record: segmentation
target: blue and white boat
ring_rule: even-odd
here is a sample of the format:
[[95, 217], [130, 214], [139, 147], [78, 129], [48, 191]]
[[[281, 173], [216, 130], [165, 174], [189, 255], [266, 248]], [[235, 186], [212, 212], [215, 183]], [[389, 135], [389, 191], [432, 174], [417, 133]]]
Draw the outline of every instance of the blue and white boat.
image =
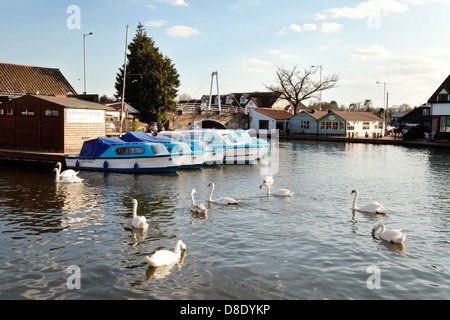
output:
[[[222, 164], [225, 154], [224, 148], [218, 148], [214, 149], [209, 145], [202, 141], [201, 136], [192, 132], [190, 129], [186, 131], [165, 131], [158, 133], [158, 137], [170, 138], [174, 142], [183, 142], [189, 145], [193, 152], [201, 153], [202, 160], [204, 165], [215, 165]], [[200, 153], [198, 156], [200, 157]]]
[[270, 145], [266, 140], [252, 136], [250, 134], [250, 130], [235, 130], [236, 135], [240, 138], [241, 143], [245, 144], [246, 145], [250, 147], [248, 148], [256, 148], [257, 152], [257, 159], [260, 159], [267, 155], [267, 153], [270, 147]]
[[181, 165], [181, 169], [192, 169], [201, 168], [204, 163], [204, 155], [208, 152], [199, 148], [194, 144], [183, 142], [178, 141], [162, 135], [158, 134], [158, 136], [152, 136], [146, 133], [137, 131], [135, 132], [129, 132], [120, 138], [121, 140], [129, 142], [143, 142], [160, 143], [164, 145], [170, 153], [175, 153], [184, 154], [185, 157]]
[[137, 173], [144, 172], [175, 172], [179, 170], [185, 157], [185, 155], [175, 151], [169, 152], [165, 146], [161, 143], [141, 142], [127, 142], [121, 139], [112, 137], [114, 138], [98, 138], [85, 141], [79, 154], [77, 155], [66, 155], [65, 160], [67, 167], [71, 169], [84, 170], [94, 170]]
[[185, 131], [186, 132], [193, 136], [198, 136], [200, 140], [204, 142], [211, 147], [217, 152], [223, 151], [224, 155], [222, 163], [225, 164], [252, 164], [257, 160], [258, 154], [257, 148], [251, 145], [244, 143], [233, 130], [221, 129], [194, 129]]

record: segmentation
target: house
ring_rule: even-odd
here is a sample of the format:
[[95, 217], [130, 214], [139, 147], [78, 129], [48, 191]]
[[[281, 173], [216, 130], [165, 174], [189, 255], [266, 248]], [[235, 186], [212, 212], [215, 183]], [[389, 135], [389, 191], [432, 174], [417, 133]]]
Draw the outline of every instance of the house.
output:
[[318, 120], [328, 112], [324, 111], [319, 111], [312, 109], [314, 110], [302, 110], [289, 119], [290, 134], [301, 134], [318, 135]]
[[75, 98], [34, 95], [29, 94], [0, 104], [0, 144], [1, 148], [20, 150], [40, 151], [64, 153], [78, 153], [84, 141], [95, 138], [105, 136], [105, 112], [115, 110], [105, 105]]
[[417, 126], [422, 126], [425, 132], [431, 132], [431, 123], [432, 119], [431, 114], [431, 107], [428, 105], [423, 105], [407, 113], [398, 119], [399, 127], [398, 127], [401, 131], [404, 127]]
[[[250, 93], [232, 93], [225, 95], [211, 95], [213, 96], [205, 95], [201, 97], [201, 105], [202, 111], [217, 110], [224, 112], [241, 113], [249, 114], [250, 108], [270, 108], [280, 110], [287, 110], [292, 109], [289, 103], [280, 92], [252, 92]], [[211, 100], [211, 107], [210, 104], [210, 98]]]
[[294, 116], [290, 113], [284, 110], [275, 109], [267, 108], [251, 108], [249, 116], [249, 128], [258, 131], [262, 129], [269, 130], [269, 131], [277, 129], [282, 133], [285, 133], [287, 128], [288, 120]]
[[318, 135], [328, 135], [358, 137], [371, 137], [375, 134], [382, 135], [384, 134], [384, 123], [381, 118], [370, 112], [343, 111], [329, 110], [327, 114], [321, 117], [318, 121]]
[[390, 125], [394, 127], [399, 128], [400, 126], [400, 118], [401, 118], [410, 112], [394, 112], [391, 117]]
[[431, 127], [432, 132], [436, 132], [435, 138], [440, 139], [444, 138], [446, 139], [450, 139], [450, 74], [446, 79], [437, 89], [429, 99], [428, 104], [430, 105], [431, 111], [432, 122]]
[[8, 101], [11, 99], [29, 94], [51, 96], [77, 94], [74, 89], [62, 74], [59, 69], [21, 65], [5, 63], [0, 63], [0, 103]]

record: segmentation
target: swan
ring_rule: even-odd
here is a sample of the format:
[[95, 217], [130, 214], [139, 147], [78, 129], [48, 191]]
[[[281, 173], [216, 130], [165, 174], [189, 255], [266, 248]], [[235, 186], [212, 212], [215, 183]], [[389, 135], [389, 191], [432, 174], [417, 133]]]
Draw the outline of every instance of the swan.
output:
[[213, 192], [215, 188], [215, 184], [212, 182], [208, 184], [208, 187], [211, 187], [211, 191], [210, 192], [208, 201], [209, 203], [226, 204], [235, 205], [239, 203], [239, 202], [232, 198], [228, 197], [223, 197], [213, 200], [212, 197]]
[[181, 253], [181, 249], [185, 250], [186, 249], [186, 245], [182, 240], [178, 240], [178, 241], [175, 247], [174, 251], [166, 250], [162, 250], [156, 251], [153, 255], [149, 257], [147, 256], [145, 257], [147, 262], [149, 266], [153, 267], [157, 267], [169, 265], [176, 262], [180, 259]]
[[207, 211], [207, 210], [203, 203], [196, 204], [194, 198], [194, 193], [196, 193], [198, 192], [194, 189], [192, 189], [191, 194], [191, 205], [190, 210], [195, 213], [206, 213]]
[[356, 208], [358, 193], [359, 193], [357, 189], [353, 190], [352, 190], [351, 194], [355, 194], [355, 196], [352, 209], [357, 210], [361, 212], [375, 213], [380, 214], [385, 214], [386, 210], [383, 205], [377, 202], [373, 202], [366, 205], [360, 208]]
[[274, 195], [274, 196], [285, 197], [291, 197], [295, 194], [294, 193], [287, 189], [278, 189], [272, 190], [270, 189], [270, 185], [266, 183], [264, 183], [260, 185], [260, 188], [261, 190], [263, 186], [267, 187], [267, 196]]
[[379, 224], [379, 225], [372, 229], [372, 235], [374, 235], [377, 230], [381, 228], [381, 232], [379, 233], [379, 237], [384, 240], [388, 241], [392, 243], [399, 243], [401, 244], [405, 242], [406, 236], [401, 231], [401, 230], [392, 229], [390, 230], [386, 230], [386, 228], [383, 224]]
[[138, 202], [136, 199], [132, 199], [133, 207], [133, 212], [132, 227], [139, 229], [147, 229], [149, 225], [148, 224], [146, 221], [146, 218], [143, 216], [137, 216], [137, 208]]
[[56, 167], [58, 170], [58, 175], [61, 177], [74, 176], [78, 175], [79, 171], [75, 171], [71, 169], [63, 170], [65, 171], [61, 172], [62, 166], [61, 162], [57, 162]]
[[266, 183], [270, 185], [273, 185], [274, 181], [273, 177], [272, 175], [268, 176], [270, 175], [267, 176], [263, 178], [263, 183]]
[[59, 175], [59, 172], [58, 168], [54, 168], [54, 170], [52, 170], [56, 172], [55, 178], [55, 182], [58, 183], [79, 183], [85, 180], [76, 176], [69, 176], [63, 177]]

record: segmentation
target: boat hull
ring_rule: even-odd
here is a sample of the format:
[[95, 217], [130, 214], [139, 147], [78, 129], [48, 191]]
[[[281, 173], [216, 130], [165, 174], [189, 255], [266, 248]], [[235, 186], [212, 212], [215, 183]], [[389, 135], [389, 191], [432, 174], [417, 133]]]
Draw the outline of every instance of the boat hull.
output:
[[76, 170], [87, 170], [119, 172], [137, 173], [140, 172], [176, 172], [180, 169], [185, 155], [168, 155], [166, 156], [136, 157], [118, 158], [108, 158], [104, 157], [98, 158], [93, 158], [73, 156], [66, 156], [65, 161], [68, 168]]

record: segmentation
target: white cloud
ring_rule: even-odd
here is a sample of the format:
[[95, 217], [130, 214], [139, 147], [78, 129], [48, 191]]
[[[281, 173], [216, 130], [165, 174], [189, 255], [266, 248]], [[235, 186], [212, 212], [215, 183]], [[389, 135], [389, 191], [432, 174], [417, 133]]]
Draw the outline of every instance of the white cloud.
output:
[[161, 27], [167, 24], [165, 20], [149, 20], [151, 21], [144, 22], [143, 25], [149, 27]]
[[289, 29], [295, 32], [300, 32], [302, 31], [302, 27], [298, 25], [294, 24], [290, 24], [289, 27]]
[[314, 24], [307, 23], [303, 25], [303, 29], [306, 31], [313, 31], [317, 30], [317, 26], [318, 25]]
[[388, 59], [393, 58], [394, 54], [382, 46], [377, 44], [375, 44], [368, 47], [366, 47], [358, 48], [355, 53], [351, 56], [350, 60], [353, 61], [364, 61], [378, 59]]
[[263, 74], [268, 73], [273, 71], [271, 70], [269, 71], [266, 67], [272, 66], [273, 65], [271, 62], [262, 60], [255, 58], [248, 58], [240, 61], [240, 65], [241, 71], [244, 71], [248, 73], [255, 74]]
[[244, 59], [240, 62], [244, 65], [253, 66], [265, 66], [272, 65], [272, 63], [268, 61], [261, 60], [256, 58], [246, 58], [248, 59]]
[[199, 33], [199, 32], [197, 29], [185, 26], [177, 25], [170, 28], [166, 29], [166, 32], [169, 36], [174, 37], [190, 37]]
[[325, 33], [329, 33], [338, 32], [343, 26], [342, 24], [338, 23], [323, 23], [321, 27], [321, 31]]
[[173, 5], [178, 6], [189, 6], [189, 4], [188, 4], [183, 0], [163, 0], [163, 2]]
[[145, 6], [147, 7], [146, 8], [152, 9], [153, 10], [157, 8], [155, 5], [149, 4]]
[[402, 2], [395, 0], [370, 0], [359, 3], [356, 7], [345, 7], [328, 9], [323, 13], [316, 15], [316, 19], [336, 18], [364, 19], [370, 17], [386, 16], [392, 13], [405, 12], [409, 10], [409, 6], [403, 0]]

